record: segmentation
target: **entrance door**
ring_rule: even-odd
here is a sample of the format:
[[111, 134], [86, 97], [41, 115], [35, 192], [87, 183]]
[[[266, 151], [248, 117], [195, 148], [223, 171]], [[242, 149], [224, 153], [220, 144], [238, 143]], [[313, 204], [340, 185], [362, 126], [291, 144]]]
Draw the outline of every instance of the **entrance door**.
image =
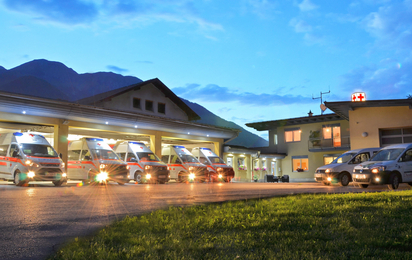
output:
[[271, 164], [271, 171], [272, 175], [276, 175], [276, 162], [272, 161]]

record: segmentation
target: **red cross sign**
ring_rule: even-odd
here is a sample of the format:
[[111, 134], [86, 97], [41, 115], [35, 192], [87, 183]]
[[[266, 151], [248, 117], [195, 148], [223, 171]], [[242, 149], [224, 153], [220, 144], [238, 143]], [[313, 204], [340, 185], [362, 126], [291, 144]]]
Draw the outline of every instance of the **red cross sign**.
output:
[[361, 102], [366, 101], [366, 94], [362, 92], [355, 92], [357, 93], [353, 93], [351, 99], [354, 102]]

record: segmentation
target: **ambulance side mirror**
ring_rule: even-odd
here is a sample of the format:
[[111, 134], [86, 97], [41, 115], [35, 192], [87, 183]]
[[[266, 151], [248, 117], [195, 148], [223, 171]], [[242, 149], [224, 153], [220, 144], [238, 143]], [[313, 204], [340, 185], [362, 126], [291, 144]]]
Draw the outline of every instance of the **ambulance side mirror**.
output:
[[59, 156], [62, 160], [62, 153], [59, 153]]
[[130, 162], [137, 162], [137, 159], [135, 158], [130, 158]]

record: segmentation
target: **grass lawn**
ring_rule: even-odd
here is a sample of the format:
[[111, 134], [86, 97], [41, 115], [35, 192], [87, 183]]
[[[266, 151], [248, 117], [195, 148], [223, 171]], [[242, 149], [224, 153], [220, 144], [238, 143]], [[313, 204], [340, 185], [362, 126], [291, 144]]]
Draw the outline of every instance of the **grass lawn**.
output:
[[257, 200], [239, 201], [182, 208], [174, 207], [135, 217], [128, 217], [105, 228], [90, 237], [84, 238], [77, 238], [61, 249], [49, 259], [412, 259], [412, 190], [374, 193], [311, 195], [298, 195]]

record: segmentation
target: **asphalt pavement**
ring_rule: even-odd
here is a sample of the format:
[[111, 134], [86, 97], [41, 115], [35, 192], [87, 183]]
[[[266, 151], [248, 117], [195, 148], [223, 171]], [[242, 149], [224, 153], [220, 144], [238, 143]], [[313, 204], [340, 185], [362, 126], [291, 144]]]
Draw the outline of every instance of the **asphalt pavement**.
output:
[[[173, 183], [156, 185], [138, 184], [131, 183], [121, 186], [116, 184], [81, 186], [80, 183], [70, 182], [65, 186], [57, 187], [50, 183], [44, 182], [31, 183], [26, 187], [18, 187], [6, 182], [0, 182], [0, 259], [44, 259], [66, 243], [77, 237], [89, 235], [113, 221], [120, 220], [127, 215], [137, 215], [172, 206], [185, 206], [215, 202], [261, 198], [307, 193], [339, 193], [388, 191], [387, 186], [375, 186], [363, 189], [350, 185], [346, 187], [334, 186], [328, 186], [318, 183], [196, 183], [189, 184]], [[401, 184], [400, 189], [410, 189], [409, 185]]]

